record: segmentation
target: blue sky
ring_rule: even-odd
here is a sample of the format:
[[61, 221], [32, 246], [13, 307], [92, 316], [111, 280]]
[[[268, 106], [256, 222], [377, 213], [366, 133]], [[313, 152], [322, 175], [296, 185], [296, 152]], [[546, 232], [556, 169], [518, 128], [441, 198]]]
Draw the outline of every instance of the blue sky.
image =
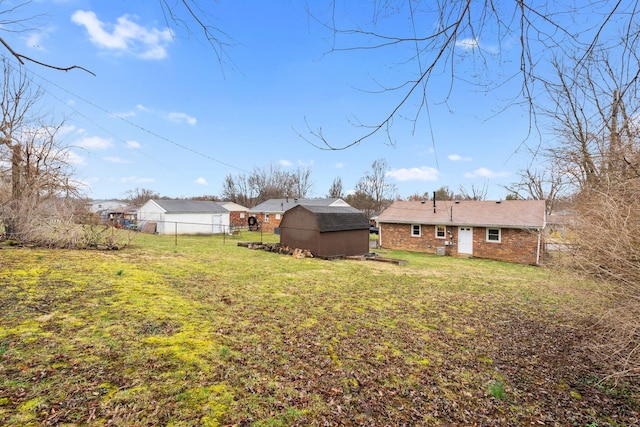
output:
[[[66, 120], [64, 142], [73, 147], [72, 161], [89, 197], [96, 199], [119, 198], [133, 188], [148, 188], [170, 198], [220, 194], [226, 174], [248, 174], [254, 169], [278, 165], [284, 170], [311, 167], [313, 187], [310, 196], [324, 197], [335, 177], [341, 177], [345, 191], [351, 190], [376, 159], [385, 159], [390, 169], [386, 179], [397, 186], [400, 196], [434, 191], [445, 185], [452, 190], [488, 187], [488, 199], [504, 198], [507, 193], [503, 186], [518, 181], [518, 170], [528, 166], [529, 156], [521, 148], [530, 128], [527, 110], [513, 109], [497, 114], [519, 83], [490, 92], [464, 82], [478, 77], [472, 55], [464, 57], [470, 46], [458, 45], [461, 61], [457, 64], [461, 77], [444, 104], [450, 81], [446, 72], [434, 75], [428, 86], [428, 114], [424, 107], [416, 122], [412, 120], [418, 108], [414, 99], [393, 122], [391, 145], [384, 131], [350, 148], [333, 151], [320, 150], [299, 137], [319, 128], [335, 146], [347, 145], [362, 135], [363, 129], [353, 123], [375, 124], [384, 118], [401, 95], [397, 92], [380, 90], [380, 85], [391, 86], [415, 77], [415, 66], [405, 63], [408, 53], [402, 50], [329, 52], [332, 35], [309, 16], [302, 3], [272, 0], [207, 2], [208, 21], [229, 35], [224, 61], [220, 62], [214, 49], [199, 37], [195, 26], [192, 35], [180, 28], [168, 28], [157, 1], [38, 0], [20, 12], [26, 16], [39, 15], [31, 24], [35, 30], [3, 36], [15, 49], [38, 60], [59, 66], [79, 65], [95, 72], [94, 76], [80, 70], [61, 72], [26, 63], [29, 75], [46, 90], [43, 110]], [[324, 2], [310, 2], [310, 9], [322, 17]]]

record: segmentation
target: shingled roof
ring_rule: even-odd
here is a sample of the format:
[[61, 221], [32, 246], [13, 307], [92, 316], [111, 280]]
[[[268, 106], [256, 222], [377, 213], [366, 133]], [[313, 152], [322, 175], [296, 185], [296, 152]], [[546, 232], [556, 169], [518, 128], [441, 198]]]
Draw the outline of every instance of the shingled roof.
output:
[[229, 211], [216, 202], [210, 201], [179, 200], [158, 199], [151, 200], [168, 213], [172, 214], [177, 213], [227, 213]]
[[319, 232], [369, 229], [369, 222], [365, 214], [361, 211], [355, 208], [349, 206], [345, 207], [339, 206], [327, 206], [299, 205], [286, 212], [285, 215], [296, 209], [304, 209], [314, 214]]
[[490, 227], [513, 228], [544, 228], [546, 219], [545, 212], [545, 200], [520, 200], [486, 201], [464, 200], [460, 201], [437, 201], [434, 208], [434, 201], [397, 201], [379, 215], [378, 223], [399, 223]]
[[282, 198], [280, 199], [270, 199], [248, 210], [251, 213], [282, 213], [298, 205], [311, 206], [343, 206], [347, 207], [349, 206], [346, 202], [339, 198], [303, 198], [299, 199], [293, 198]]

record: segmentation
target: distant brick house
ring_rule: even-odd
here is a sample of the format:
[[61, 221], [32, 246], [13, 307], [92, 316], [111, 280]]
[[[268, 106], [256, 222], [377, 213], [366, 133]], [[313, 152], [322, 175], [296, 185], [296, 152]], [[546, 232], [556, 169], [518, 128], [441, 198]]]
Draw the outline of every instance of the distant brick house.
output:
[[224, 201], [222, 202], [215, 202], [219, 205], [226, 209], [229, 213], [229, 225], [232, 227], [247, 227], [248, 208], [233, 202]]
[[538, 265], [542, 259], [544, 244], [544, 230], [546, 222], [545, 201], [535, 200], [475, 201], [466, 200], [462, 201], [397, 201], [378, 216], [379, 232], [378, 244], [382, 247], [386, 248], [455, 256], [484, 258], [510, 262]]
[[262, 231], [272, 233], [279, 228], [284, 212], [298, 205], [313, 206], [342, 207], [351, 207], [348, 203], [339, 198], [317, 198], [309, 199], [284, 198], [280, 199], [270, 199], [248, 210], [249, 216], [254, 217], [256, 222], [261, 223]]

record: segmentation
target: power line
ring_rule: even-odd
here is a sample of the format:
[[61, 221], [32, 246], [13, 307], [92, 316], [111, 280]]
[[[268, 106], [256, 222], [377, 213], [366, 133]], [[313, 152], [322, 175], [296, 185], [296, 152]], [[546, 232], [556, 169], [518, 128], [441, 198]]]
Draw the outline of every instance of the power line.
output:
[[[129, 125], [138, 129], [163, 141], [179, 148], [220, 164], [227, 167], [246, 173], [251, 173], [244, 169], [208, 155], [186, 146], [180, 143], [176, 142], [153, 131], [135, 123], [117, 114], [112, 112], [81, 96], [55, 83], [35, 72], [31, 70], [28, 70], [34, 75], [51, 85], [80, 100], [110, 116], [114, 117]], [[86, 115], [79, 113], [82, 117], [86, 118], [95, 124], [95, 122], [87, 118]], [[101, 129], [106, 130], [104, 127], [98, 125]], [[113, 135], [113, 132], [106, 131], [111, 135]], [[118, 139], [122, 141], [121, 137], [116, 139]], [[78, 110], [71, 108], [75, 111]], [[51, 94], [48, 90], [47, 92]]]

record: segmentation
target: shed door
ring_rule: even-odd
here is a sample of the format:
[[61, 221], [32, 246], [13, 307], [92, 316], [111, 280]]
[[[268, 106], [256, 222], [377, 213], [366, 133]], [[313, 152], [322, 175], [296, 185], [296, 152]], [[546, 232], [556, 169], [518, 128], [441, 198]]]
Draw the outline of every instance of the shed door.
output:
[[221, 233], [222, 231], [221, 223], [222, 223], [221, 215], [215, 213], [212, 217], [212, 232], [215, 233]]
[[459, 227], [458, 232], [458, 253], [461, 254], [469, 254], [469, 255], [473, 254], [473, 229], [470, 227]]

